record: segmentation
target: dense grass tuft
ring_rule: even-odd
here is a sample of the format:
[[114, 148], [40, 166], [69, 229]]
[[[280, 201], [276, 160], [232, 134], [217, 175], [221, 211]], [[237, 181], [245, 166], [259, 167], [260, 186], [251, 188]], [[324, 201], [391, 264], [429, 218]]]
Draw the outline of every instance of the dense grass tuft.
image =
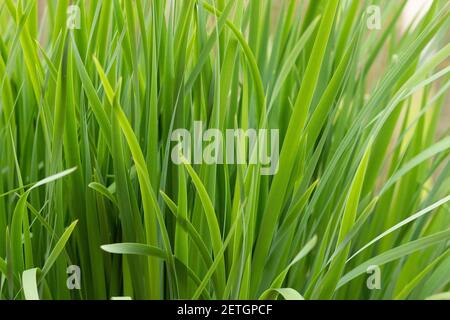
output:
[[[406, 299], [449, 298], [450, 182], [450, 136], [448, 115], [450, 6], [447, 0], [435, 0], [405, 28], [400, 28], [407, 0], [344, 0], [284, 1], [166, 0], [56, 1], [2, 0], [0, 6], [0, 299], [108, 299], [122, 295], [138, 299]], [[179, 164], [173, 162], [172, 131], [185, 128], [196, 139], [195, 123], [200, 120], [206, 129], [262, 129], [279, 130], [280, 153], [277, 174], [261, 175], [262, 164], [199, 164], [182, 157]], [[248, 143], [243, 139], [236, 148], [250, 152]], [[266, 148], [275, 143], [266, 139]]]

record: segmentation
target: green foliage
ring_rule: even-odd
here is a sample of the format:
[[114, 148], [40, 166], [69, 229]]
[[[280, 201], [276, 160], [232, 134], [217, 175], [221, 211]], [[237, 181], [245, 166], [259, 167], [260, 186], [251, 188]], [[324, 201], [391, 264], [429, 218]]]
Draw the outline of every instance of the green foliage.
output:
[[[450, 291], [449, 257], [450, 223], [450, 136], [448, 116], [450, 4], [446, 0], [436, 0], [405, 28], [400, 28], [407, 1], [373, 0], [256, 1], [168, 0], [55, 1], [7, 0], [0, 3], [0, 276], [0, 299], [107, 299], [118, 296], [147, 299], [447, 299]], [[173, 163], [171, 156], [174, 145], [170, 136], [175, 129], [187, 129], [193, 136], [195, 121], [202, 121], [205, 129], [280, 129], [279, 171], [273, 176], [261, 175], [259, 164], [223, 164]], [[67, 288], [68, 268], [72, 264], [81, 267], [81, 290]], [[369, 289], [366, 282], [372, 266], [379, 266], [381, 288]], [[65, 20], [75, 18], [80, 28], [69, 28]], [[381, 30], [370, 26], [379, 17]], [[79, 10], [66, 11], [71, 3]], [[250, 149], [244, 141], [237, 148]]]

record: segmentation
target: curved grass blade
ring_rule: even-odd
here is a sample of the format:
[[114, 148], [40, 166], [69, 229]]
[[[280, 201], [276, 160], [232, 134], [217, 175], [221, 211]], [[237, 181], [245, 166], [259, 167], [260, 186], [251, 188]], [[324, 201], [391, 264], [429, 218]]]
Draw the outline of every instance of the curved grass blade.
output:
[[37, 267], [32, 269], [26, 270], [23, 272], [22, 279], [23, 290], [25, 297], [26, 300], [40, 300], [38, 291], [37, 282], [37, 277], [38, 271]]
[[407, 243], [389, 250], [373, 258], [366, 261], [362, 264], [358, 266], [346, 274], [340, 279], [337, 285], [337, 289], [341, 287], [358, 276], [366, 272], [368, 267], [374, 265], [380, 266], [387, 263], [404, 257], [410, 254], [426, 248], [440, 242], [445, 241], [450, 239], [450, 229], [437, 233], [427, 237], [421, 238], [417, 240], [413, 241]]

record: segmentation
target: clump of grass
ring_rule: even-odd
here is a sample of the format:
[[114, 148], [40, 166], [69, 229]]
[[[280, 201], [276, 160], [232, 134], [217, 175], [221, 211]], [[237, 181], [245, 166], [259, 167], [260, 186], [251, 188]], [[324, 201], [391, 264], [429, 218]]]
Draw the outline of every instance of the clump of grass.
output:
[[[449, 298], [450, 195], [449, 127], [439, 130], [449, 88], [449, 2], [438, 0], [402, 34], [397, 31], [407, 0], [223, 1], [127, 1], [24, 1], [4, 0], [0, 5], [0, 299], [108, 299], [119, 295], [140, 299], [199, 299], [402, 299]], [[194, 121], [202, 121], [207, 129], [279, 129], [281, 150], [277, 175], [261, 176], [258, 164], [176, 164], [171, 161], [171, 133], [180, 127], [192, 131]], [[68, 286], [76, 275], [81, 281], [79, 289]], [[68, 266], [79, 266], [80, 274], [67, 274]], [[76, 28], [66, 28], [69, 4], [69, 17]], [[273, 10], [274, 3], [282, 7], [277, 14]]]

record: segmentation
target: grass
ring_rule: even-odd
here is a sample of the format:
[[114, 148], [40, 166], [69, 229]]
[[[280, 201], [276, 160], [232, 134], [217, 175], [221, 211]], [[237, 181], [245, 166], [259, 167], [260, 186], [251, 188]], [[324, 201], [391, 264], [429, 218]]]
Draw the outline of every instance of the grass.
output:
[[[107, 299], [124, 296], [142, 299], [448, 299], [450, 294], [450, 206], [450, 132], [445, 114], [448, 110], [450, 5], [444, 0], [437, 0], [402, 32], [398, 31], [407, 1], [370, 0], [262, 1], [225, 0], [135, 1], [4, 0], [0, 7], [0, 299]], [[280, 141], [279, 170], [274, 176], [260, 175], [261, 164], [224, 164], [172, 163], [171, 132], [182, 127], [194, 133], [194, 121], [203, 121], [206, 129], [279, 129]], [[79, 5], [79, 28], [66, 28], [67, 8], [72, 4]], [[81, 289], [71, 290], [67, 285], [72, 264], [81, 267]], [[381, 8], [380, 29], [369, 27], [376, 15], [368, 9], [372, 4]], [[245, 141], [240, 141], [240, 151], [250, 148]]]

